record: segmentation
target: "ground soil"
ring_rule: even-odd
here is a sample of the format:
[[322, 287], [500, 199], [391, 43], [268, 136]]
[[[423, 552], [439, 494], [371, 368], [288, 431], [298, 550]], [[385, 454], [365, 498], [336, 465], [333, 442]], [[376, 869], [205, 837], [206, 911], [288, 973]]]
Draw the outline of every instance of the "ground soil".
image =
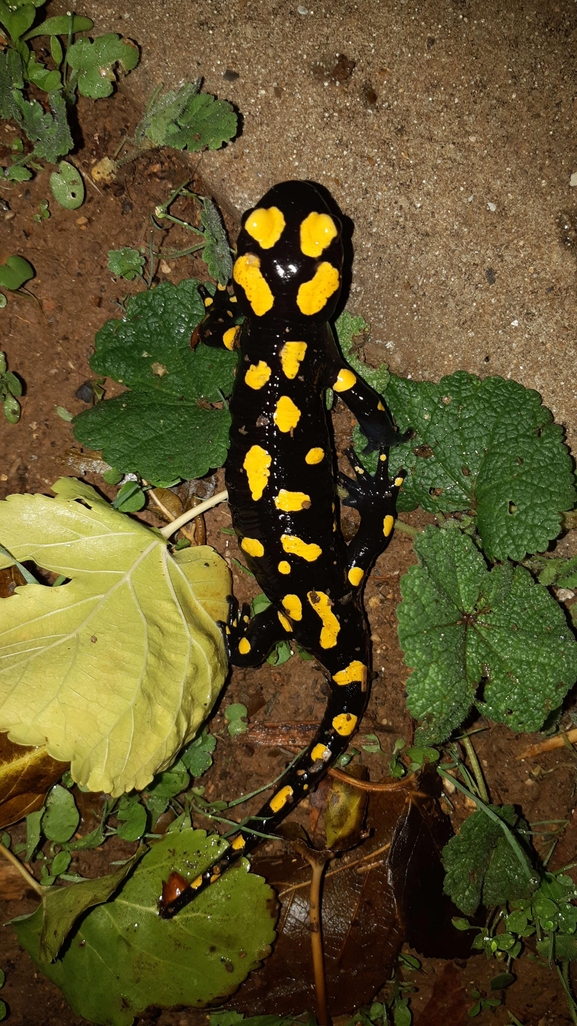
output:
[[[112, 154], [135, 123], [134, 112], [122, 93], [94, 108], [80, 102], [77, 162], [87, 181], [87, 202], [76, 212], [65, 211], [50, 199], [50, 219], [35, 221], [41, 202], [49, 196], [46, 172], [2, 194], [10, 209], [2, 217], [2, 258], [16, 251], [31, 261], [37, 274], [26, 293], [9, 296], [7, 308], [0, 313], [1, 348], [7, 353], [10, 368], [26, 382], [20, 423], [0, 425], [0, 487], [2, 496], [24, 491], [48, 493], [52, 482], [63, 473], [79, 474], [77, 458], [68, 453], [74, 443], [71, 426], [56, 413], [57, 405], [75, 414], [86, 407], [76, 393], [91, 375], [89, 364], [95, 331], [109, 318], [120, 315], [118, 302], [142, 286], [114, 280], [107, 268], [108, 249], [149, 244], [152, 211], [190, 174], [190, 167], [180, 155], [148, 152], [125, 166], [113, 185], [93, 185], [89, 167], [102, 156]], [[519, 804], [530, 822], [548, 823], [538, 844], [543, 852], [560, 823], [562, 858], [556, 865], [573, 861], [575, 759], [566, 748], [530, 761], [517, 759], [529, 740], [481, 720], [475, 742], [493, 801]], [[378, 563], [367, 587], [366, 602], [374, 640], [374, 665], [379, 674], [362, 732], [379, 734], [385, 756], [365, 759], [373, 779], [384, 779], [388, 756], [397, 737], [412, 738], [412, 725], [404, 702], [404, 683], [408, 675], [396, 638], [395, 617], [401, 575], [415, 559], [408, 535], [397, 530], [393, 543]], [[251, 724], [318, 720], [323, 706], [323, 676], [314, 665], [292, 658], [286, 665], [232, 674], [224, 704], [237, 700], [247, 704]], [[473, 988], [489, 993], [489, 981], [500, 968], [480, 955], [464, 961], [424, 959], [412, 1005], [417, 1025], [466, 1022]], [[82, 1022], [65, 1004], [59, 991], [36, 971], [9, 928], [2, 930], [1, 959], [7, 978], [2, 994], [9, 1007], [12, 1026], [71, 1026]], [[218, 761], [207, 780], [207, 797], [232, 796], [271, 780], [286, 762], [286, 752], [271, 743], [263, 749], [254, 739], [228, 740], [219, 709], [210, 728], [219, 734]], [[506, 1004], [526, 1026], [570, 1023], [557, 975], [533, 959], [523, 958], [517, 965], [519, 980], [503, 997]], [[0, 880], [3, 895], [2, 922], [34, 909], [36, 903], [29, 893], [22, 894], [16, 879], [11, 874]], [[237, 553], [230, 537], [220, 532], [231, 524], [225, 507], [207, 517], [208, 539], [226, 555]], [[206, 1021], [205, 1013], [182, 1010], [147, 1014], [139, 1021], [167, 1026], [189, 1026]], [[101, 852], [88, 853], [75, 867], [88, 876], [100, 875], [120, 853], [118, 846], [106, 845]], [[199, 266], [185, 259], [164, 265], [159, 276], [175, 282], [194, 273]], [[504, 1004], [493, 1012], [484, 1012], [478, 1021], [509, 1022]], [[341, 410], [336, 425], [337, 445], [350, 428], [350, 416]], [[248, 597], [251, 588], [245, 576], [237, 575], [235, 589], [240, 598]], [[468, 812], [457, 794], [452, 797], [455, 824]], [[99, 476], [87, 473], [85, 478], [109, 496], [113, 493]], [[15, 132], [3, 125], [0, 146], [8, 149]], [[303, 802], [301, 821], [310, 828], [314, 810]], [[177, 249], [183, 239], [172, 233], [161, 241]], [[418, 527], [426, 522], [418, 513], [404, 519]], [[107, 383], [107, 395], [114, 394], [115, 384]], [[90, 829], [89, 815], [80, 831]]]

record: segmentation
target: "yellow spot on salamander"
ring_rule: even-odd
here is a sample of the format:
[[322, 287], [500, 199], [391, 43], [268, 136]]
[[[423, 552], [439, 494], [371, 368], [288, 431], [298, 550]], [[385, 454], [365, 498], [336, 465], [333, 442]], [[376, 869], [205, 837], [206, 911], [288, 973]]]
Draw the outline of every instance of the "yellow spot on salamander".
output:
[[339, 735], [344, 737], [348, 736], [354, 732], [359, 718], [349, 713], [342, 713], [335, 717], [332, 722], [332, 726]]
[[330, 757], [330, 749], [322, 743], [318, 743], [312, 750], [311, 755], [311, 759], [314, 763], [314, 761], [327, 761]]
[[354, 682], [358, 682], [366, 685], [367, 675], [367, 666], [359, 660], [353, 660], [347, 667], [339, 671], [333, 675], [333, 680], [339, 685], [347, 685]]
[[263, 316], [273, 307], [274, 298], [270, 288], [260, 270], [260, 260], [255, 254], [247, 253], [237, 258], [234, 265], [233, 272], [234, 281], [242, 287], [256, 316]]
[[216, 882], [219, 878], [221, 874], [221, 871], [218, 866], [215, 866], [213, 870], [212, 874], [210, 878], [210, 884], [212, 884]]
[[201, 886], [202, 882], [202, 876], [200, 875], [195, 878], [195, 879], [190, 885], [191, 889], [195, 890], [199, 888]]
[[384, 517], [383, 524], [383, 533], [385, 537], [389, 537], [393, 530], [394, 524], [394, 517], [390, 514]]
[[306, 354], [307, 346], [306, 342], [294, 341], [287, 341], [280, 351], [280, 359], [283, 372], [287, 378], [294, 379], [298, 373], [300, 365]]
[[294, 594], [286, 594], [282, 600], [282, 604], [286, 612], [291, 619], [295, 621], [300, 621], [302, 618], [302, 604], [300, 598]]
[[403, 484], [404, 478], [399, 476], [400, 477], [395, 478], [394, 483], [394, 485], [398, 488], [400, 488]]
[[211, 306], [212, 305], [214, 301], [212, 297], [211, 296], [207, 296], [204, 300], [204, 304], [207, 308]]
[[283, 627], [288, 633], [292, 633], [292, 626], [289, 620], [285, 617], [283, 613], [277, 612], [278, 619]]
[[380, 400], [377, 404], [377, 409], [380, 411], [384, 411], [384, 406], [382, 402]]
[[339, 393], [346, 391], [355, 385], [357, 380], [356, 376], [349, 368], [342, 368], [339, 372], [336, 382], [332, 386], [333, 390]]
[[308, 543], [296, 536], [283, 534], [280, 539], [282, 547], [287, 554], [291, 554], [299, 556], [309, 562], [317, 560], [322, 553], [322, 549], [315, 543]]
[[260, 557], [264, 555], [264, 547], [260, 540], [248, 537], [244, 537], [241, 542], [241, 547], [245, 552], [254, 557]]
[[281, 560], [278, 565], [278, 571], [283, 574], [288, 575], [291, 571], [291, 567], [287, 560]]
[[288, 396], [284, 395], [279, 398], [277, 403], [273, 418], [279, 430], [285, 433], [293, 430], [297, 425], [301, 415], [300, 410]]
[[312, 591], [307, 592], [308, 601], [319, 616], [323, 625], [320, 634], [320, 644], [322, 648], [326, 649], [334, 647], [337, 643], [337, 637], [340, 631], [340, 624], [338, 619], [332, 611], [332, 603], [327, 593]]
[[348, 580], [354, 587], [358, 587], [362, 580], [364, 576], [364, 571], [359, 566], [354, 566], [349, 569], [348, 574]]
[[270, 473], [271, 456], [268, 452], [258, 445], [253, 445], [247, 452], [243, 463], [243, 467], [247, 474], [249, 487], [253, 500], [257, 501], [261, 498], [265, 488], [267, 486]]
[[310, 508], [311, 502], [310, 496], [306, 493], [289, 491], [285, 489], [280, 489], [279, 493], [274, 499], [275, 506], [279, 509], [288, 512], [295, 512]]
[[308, 452], [305, 457], [305, 462], [310, 465], [315, 465], [321, 462], [324, 458], [325, 454], [324, 450], [320, 447], [312, 447]]
[[223, 344], [228, 350], [233, 351], [240, 333], [240, 326], [237, 325], [226, 330], [223, 335]]
[[382, 462], [386, 462], [387, 458], [387, 454], [385, 453], [381, 453], [379, 456], [379, 460]]
[[258, 208], [252, 211], [245, 223], [244, 227], [250, 236], [256, 240], [263, 249], [270, 249], [277, 243], [281, 236], [286, 224], [285, 219], [280, 209], [274, 206], [270, 208]]
[[233, 850], [237, 851], [242, 850], [246, 846], [246, 842], [245, 838], [241, 835], [239, 835], [231, 842], [231, 846]]
[[239, 653], [242, 655], [248, 654], [251, 649], [250, 643], [247, 638], [242, 638], [239, 643], [238, 648]]
[[293, 789], [290, 785], [286, 785], [280, 789], [278, 793], [272, 797], [269, 803], [270, 808], [274, 814], [275, 813], [281, 810], [293, 796]]
[[314, 276], [311, 280], [300, 285], [297, 295], [297, 305], [302, 313], [306, 316], [312, 316], [323, 309], [328, 299], [340, 288], [340, 278], [338, 269], [326, 261], [320, 264]]
[[318, 258], [338, 234], [338, 230], [333, 220], [328, 214], [311, 212], [300, 225], [300, 243], [302, 252], [309, 257]]
[[255, 390], [262, 388], [267, 382], [271, 375], [271, 369], [265, 361], [261, 360], [257, 365], [251, 364], [245, 375], [245, 381], [248, 386]]

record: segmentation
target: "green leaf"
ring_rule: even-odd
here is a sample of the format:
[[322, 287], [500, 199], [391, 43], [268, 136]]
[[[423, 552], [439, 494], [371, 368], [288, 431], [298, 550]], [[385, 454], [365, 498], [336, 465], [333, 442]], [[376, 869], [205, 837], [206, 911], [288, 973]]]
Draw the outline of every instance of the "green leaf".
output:
[[248, 712], [246, 706], [241, 703], [233, 703], [225, 709], [224, 715], [227, 725], [228, 734], [232, 737], [247, 731], [247, 721]]
[[550, 557], [542, 555], [537, 555], [524, 563], [532, 572], [538, 575], [539, 583], [546, 586], [553, 585], [558, 588], [577, 589], [577, 555], [570, 558]]
[[33, 176], [31, 171], [25, 167], [15, 165], [5, 169], [4, 177], [9, 181], [23, 181], [30, 180]]
[[113, 873], [66, 887], [47, 890], [43, 896], [42, 903], [32, 915], [12, 921], [17, 934], [21, 928], [24, 934], [33, 926], [38, 935], [35, 939], [38, 946], [38, 956], [45, 963], [53, 962], [77, 919], [90, 908], [107, 901], [143, 856], [146, 848], [142, 848]]
[[569, 451], [563, 442], [563, 428], [553, 423], [549, 410], [542, 406], [539, 394], [515, 382], [496, 377], [482, 380], [462, 371], [442, 379], [440, 383], [416, 382], [392, 376], [384, 396], [401, 432], [410, 427], [417, 433], [410, 441], [391, 450], [391, 469], [393, 474], [402, 466], [408, 471], [399, 500], [399, 510], [411, 510], [418, 505], [430, 512], [473, 511], [485, 553], [492, 559], [522, 559], [526, 552], [543, 551], [559, 532], [562, 512], [571, 509], [575, 501], [575, 488]]
[[50, 39], [50, 48], [51, 56], [57, 67], [59, 68], [64, 58], [64, 51], [62, 45], [56, 35], [52, 35]]
[[577, 961], [577, 937], [573, 935], [556, 934], [552, 934], [541, 940], [537, 940], [536, 945], [537, 951], [540, 956], [550, 962], [550, 960], [559, 962], [572, 961]]
[[527, 570], [507, 564], [488, 570], [483, 557], [470, 538], [461, 533], [454, 524], [441, 531], [429, 525], [414, 543], [420, 566], [412, 566], [400, 581], [403, 600], [398, 608], [399, 638], [408, 665], [414, 668], [407, 685], [407, 704], [414, 717], [424, 720], [417, 737], [421, 744], [441, 744], [463, 721], [474, 704], [487, 716], [520, 731], [537, 731], [550, 711], [558, 706], [577, 678], [577, 644], [569, 628], [562, 608], [545, 589], [535, 583]]
[[140, 839], [146, 831], [147, 823], [147, 812], [145, 808], [140, 802], [137, 796], [123, 796], [116, 811], [117, 817], [121, 824], [118, 828], [118, 836], [127, 841], [135, 841]]
[[[391, 377], [389, 370], [384, 362], [378, 369], [372, 368], [358, 359], [355, 343], [356, 339], [368, 333], [369, 327], [362, 317], [353, 315], [345, 310], [337, 320], [335, 326], [340, 347], [344, 357], [358, 374], [380, 394], [384, 393]], [[358, 446], [361, 450], [365, 445], [359, 442]], [[376, 469], [376, 464], [371, 473]]]
[[[459, 834], [452, 837], [443, 850], [442, 857], [446, 873], [444, 889], [454, 903], [467, 915], [473, 915], [481, 904], [488, 907], [504, 904], [510, 900], [528, 895], [528, 883], [527, 868], [521, 864], [499, 825], [492, 820], [481, 810], [471, 814], [463, 823]], [[490, 806], [487, 807], [512, 828], [517, 828], [521, 825], [528, 830], [528, 825], [518, 817], [512, 806]]]
[[197, 152], [207, 147], [211, 150], [216, 150], [233, 137], [237, 129], [237, 117], [231, 105], [225, 101], [217, 100], [211, 95], [198, 93], [200, 82], [184, 83], [177, 92], [168, 92], [155, 97], [137, 131], [137, 135], [145, 135], [156, 147], [165, 146]]
[[71, 852], [62, 850], [58, 853], [53, 860], [51, 866], [51, 873], [56, 877], [67, 872], [72, 859]]
[[46, 839], [56, 843], [64, 843], [70, 840], [77, 828], [80, 820], [80, 816], [73, 797], [70, 791], [57, 783], [50, 791], [46, 800], [44, 813], [42, 817], [41, 827]]
[[112, 504], [113, 508], [125, 513], [137, 512], [144, 508], [146, 501], [145, 494], [137, 481], [127, 481], [120, 489], [115, 499]]
[[[231, 578], [222, 558], [208, 546], [190, 547], [171, 556], [160, 533], [114, 510], [89, 486], [73, 479], [60, 479], [55, 485], [56, 499], [40, 495], [13, 495], [0, 504], [0, 537], [15, 559], [33, 561], [69, 581], [58, 588], [24, 586], [0, 603], [2, 668], [0, 672], [0, 730], [9, 730], [12, 741], [30, 745], [46, 744], [53, 757], [70, 763], [73, 779], [92, 790], [121, 794], [125, 790], [145, 787], [156, 772], [171, 764], [180, 748], [191, 740], [211, 709], [228, 671], [221, 633], [214, 620], [226, 620]], [[0, 556], [0, 566], [9, 565], [10, 558]]]
[[84, 185], [81, 174], [73, 165], [66, 161], [60, 161], [59, 166], [59, 172], [53, 172], [50, 176], [50, 187], [56, 201], [66, 209], [73, 210], [79, 208], [84, 201], [85, 195]]
[[[89, 911], [75, 927], [59, 959], [51, 965], [40, 954], [41, 911], [14, 924], [20, 942], [27, 948], [37, 966], [60, 987], [75, 1013], [96, 1024], [127, 1026], [148, 1007], [202, 1007], [211, 1002], [225, 1000], [269, 952], [274, 938], [274, 893], [261, 878], [246, 872], [246, 863], [228, 872], [171, 921], [159, 918], [157, 901], [164, 881], [175, 871], [192, 881], [226, 848], [220, 837], [206, 837], [204, 831], [187, 830], [158, 842], [142, 859], [114, 899]], [[81, 883], [65, 892], [83, 887]]]
[[20, 109], [15, 99], [14, 92], [23, 89], [24, 85], [23, 73], [24, 64], [20, 53], [9, 47], [0, 52], [0, 119], [14, 119], [20, 123]]
[[62, 83], [60, 71], [47, 69], [43, 63], [37, 61], [32, 51], [26, 67], [26, 75], [29, 81], [46, 92], [51, 92], [62, 87]]
[[11, 38], [12, 42], [17, 42], [28, 30], [32, 24], [36, 16], [36, 10], [32, 3], [25, 3], [17, 6], [15, 10], [9, 8], [15, 6], [3, 4], [0, 13], [1, 20]]
[[136, 45], [128, 40], [122, 39], [115, 33], [107, 33], [92, 40], [84, 38], [77, 41], [67, 50], [67, 60], [70, 67], [78, 73], [78, 89], [81, 95], [95, 99], [111, 95], [116, 77], [114, 69], [116, 64], [120, 64], [125, 74], [129, 73], [138, 64], [139, 54]]
[[124, 247], [119, 250], [108, 252], [108, 268], [115, 277], [123, 277], [126, 281], [131, 281], [138, 277], [142, 277], [145, 260], [141, 253], [137, 250], [128, 247]]
[[105, 401], [75, 417], [74, 434], [78, 441], [89, 447], [103, 450], [104, 460], [124, 472], [137, 472], [148, 481], [166, 480], [169, 475], [186, 479], [200, 477], [224, 463], [228, 447], [230, 415], [221, 400], [231, 392], [237, 354], [200, 345], [190, 350], [190, 335], [205, 314], [194, 280], [187, 280], [176, 286], [164, 281], [153, 290], [140, 293], [128, 300], [125, 320], [109, 320], [95, 337], [96, 353], [90, 361], [95, 373], [108, 375], [133, 390]]
[[[42, 35], [52, 36], [63, 35], [67, 35], [69, 31], [74, 34], [92, 29], [94, 24], [90, 18], [74, 15], [63, 15], [47, 18], [23, 37], [26, 40]], [[40, 2], [37, 6], [41, 6]]]
[[29, 814], [26, 818], [26, 829], [27, 833], [25, 855], [25, 861], [29, 862], [40, 843], [41, 835], [41, 822], [44, 812], [43, 808], [35, 812]]
[[46, 111], [36, 100], [28, 101], [19, 92], [13, 93], [18, 112], [17, 119], [30, 141], [34, 143], [34, 149], [29, 158], [45, 159], [52, 163], [56, 163], [59, 157], [68, 153], [74, 146], [67, 119], [66, 103], [59, 91], [49, 93], [48, 98], [52, 113]]
[[232, 278], [232, 261], [231, 252], [226, 233], [218, 210], [211, 200], [206, 197], [202, 197], [201, 202], [200, 218], [201, 224], [205, 230], [205, 244], [202, 256], [208, 268], [209, 274], [222, 285], [226, 285]]
[[216, 747], [216, 738], [204, 729], [198, 738], [191, 742], [188, 746], [181, 754], [181, 760], [193, 778], [199, 777], [205, 773], [213, 764], [212, 753]]
[[188, 770], [180, 758], [175, 764], [168, 769], [156, 775], [152, 783], [147, 789], [147, 796], [172, 798], [186, 790], [188, 788], [190, 781]]
[[35, 276], [35, 272], [31, 264], [21, 256], [16, 255], [12, 255], [7, 258], [5, 263], [0, 265], [0, 286], [4, 287], [12, 291], [19, 289], [25, 282], [31, 279]]

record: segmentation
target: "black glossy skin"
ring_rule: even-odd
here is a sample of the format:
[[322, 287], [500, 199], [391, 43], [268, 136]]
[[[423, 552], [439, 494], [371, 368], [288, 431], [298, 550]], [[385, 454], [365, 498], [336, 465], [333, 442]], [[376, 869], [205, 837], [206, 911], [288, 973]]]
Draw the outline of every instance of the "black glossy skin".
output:
[[[329, 322], [339, 297], [342, 256], [340, 225], [313, 184], [295, 181], [275, 185], [243, 219], [235, 268], [235, 296], [246, 319], [240, 335], [240, 362], [230, 407], [232, 421], [226, 479], [233, 522], [249, 566], [272, 605], [249, 621], [233, 612], [227, 632], [230, 659], [236, 666], [260, 665], [278, 639], [292, 638], [314, 655], [327, 672], [332, 692], [315, 740], [281, 780], [271, 798], [234, 838], [224, 856], [175, 900], [161, 907], [161, 914], [169, 918], [241, 856], [254, 848], [260, 839], [249, 831], [273, 832], [280, 822], [325, 774], [330, 765], [346, 749], [367, 705], [371, 675], [369, 631], [361, 601], [362, 584], [371, 565], [390, 540], [400, 479], [390, 482], [386, 471], [388, 447], [398, 442], [397, 433], [379, 395], [354, 375], [338, 351]], [[355, 462], [356, 479], [342, 478], [348, 494], [344, 501], [360, 509], [361, 525], [350, 545], [345, 545], [338, 522], [334, 460], [325, 405], [325, 389], [334, 385], [381, 456], [374, 480]], [[312, 213], [330, 216], [335, 237], [314, 257], [301, 250], [300, 225]], [[263, 248], [248, 230], [258, 211], [280, 210], [286, 224], [276, 243]], [[318, 298], [314, 312], [306, 313], [296, 304], [299, 286], [311, 280], [322, 263], [331, 281], [332, 295]], [[251, 265], [256, 258], [274, 301], [264, 313], [243, 274], [247, 259]], [[211, 345], [222, 344], [222, 329], [231, 325], [230, 315], [215, 301], [200, 336]], [[287, 342], [305, 343], [300, 361], [283, 362], [281, 355]], [[279, 497], [287, 493], [293, 497], [289, 504], [299, 508], [279, 508]], [[275, 415], [279, 399], [290, 414]], [[259, 454], [251, 465], [255, 445]]]

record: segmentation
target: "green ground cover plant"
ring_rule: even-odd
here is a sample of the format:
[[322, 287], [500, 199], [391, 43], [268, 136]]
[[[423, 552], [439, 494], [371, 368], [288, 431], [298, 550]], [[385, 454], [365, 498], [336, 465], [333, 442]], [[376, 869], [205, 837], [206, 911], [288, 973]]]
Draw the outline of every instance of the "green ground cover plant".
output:
[[[40, 10], [46, 6], [44, 0], [0, 0], [0, 30], [6, 47], [0, 52], [0, 118], [14, 121], [22, 135], [14, 144], [12, 163], [1, 170], [4, 182], [19, 182], [29, 180], [42, 161], [59, 165], [59, 171], [51, 175], [50, 184], [55, 199], [70, 210], [80, 206], [84, 197], [84, 187], [78, 171], [69, 162], [60, 160], [72, 151], [74, 145], [70, 127], [69, 111], [80, 95], [94, 99], [112, 94], [118, 71], [128, 74], [138, 64], [139, 52], [135, 44], [111, 32], [93, 39], [78, 35], [93, 29], [93, 22], [88, 18], [71, 13], [42, 19]], [[49, 56], [39, 57], [32, 42], [44, 37]], [[31, 92], [31, 87], [47, 94], [45, 106]]]

